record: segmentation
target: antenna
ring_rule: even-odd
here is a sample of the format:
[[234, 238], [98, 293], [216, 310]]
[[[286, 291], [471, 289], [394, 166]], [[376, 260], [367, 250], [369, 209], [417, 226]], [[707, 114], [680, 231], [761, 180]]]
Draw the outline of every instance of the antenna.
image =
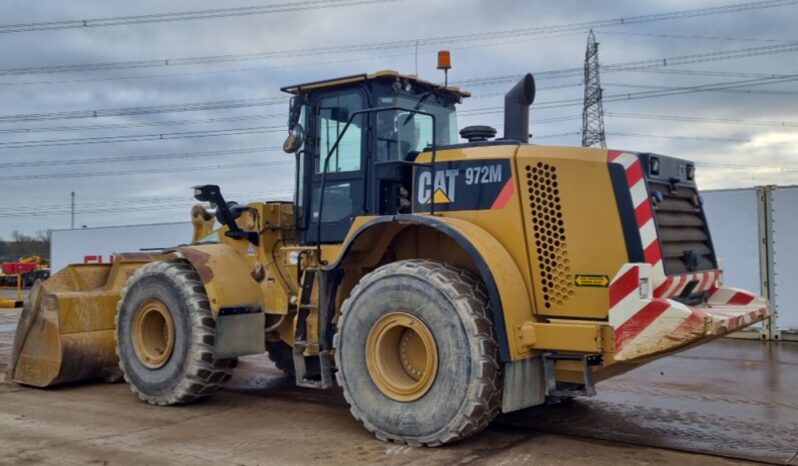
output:
[[416, 40], [415, 45], [415, 52], [414, 56], [415, 62], [415, 74], [417, 78], [418, 76], [418, 56], [419, 42], [420, 41]]
[[582, 147], [598, 146], [606, 149], [606, 137], [604, 127], [604, 116], [602, 100], [603, 93], [600, 83], [598, 53], [598, 43], [591, 28], [588, 37], [584, 66], [584, 99], [582, 121]]
[[70, 229], [75, 229], [75, 193], [73, 190], [71, 193], [71, 221], [70, 225], [71, 225]]

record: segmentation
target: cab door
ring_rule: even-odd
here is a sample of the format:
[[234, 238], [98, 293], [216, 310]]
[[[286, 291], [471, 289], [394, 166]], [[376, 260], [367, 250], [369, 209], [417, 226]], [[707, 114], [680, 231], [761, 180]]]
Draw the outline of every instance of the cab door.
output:
[[[308, 154], [313, 160], [305, 166], [306, 180], [310, 181], [306, 194], [311, 199], [307, 204], [308, 213], [304, 238], [304, 243], [335, 243], [342, 242], [355, 217], [365, 213], [365, 185], [368, 114], [359, 114], [353, 117], [351, 122], [344, 132], [347, 123], [355, 111], [364, 109], [368, 104], [367, 95], [360, 87], [320, 95], [311, 103], [311, 132], [313, 136], [309, 142]], [[324, 185], [323, 208], [319, 209], [322, 196], [321, 191], [325, 160], [328, 161]], [[333, 152], [333, 147], [340, 135], [340, 141]]]

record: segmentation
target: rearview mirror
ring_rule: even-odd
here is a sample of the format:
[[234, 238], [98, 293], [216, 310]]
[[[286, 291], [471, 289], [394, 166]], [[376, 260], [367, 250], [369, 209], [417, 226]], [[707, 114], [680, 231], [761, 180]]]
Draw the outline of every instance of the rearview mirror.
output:
[[295, 97], [291, 97], [289, 105], [289, 109], [288, 128], [293, 128], [299, 121], [301, 115], [302, 99]]
[[197, 201], [202, 202], [209, 202], [213, 201], [215, 197], [219, 192], [220, 190], [218, 185], [199, 185], [193, 187], [194, 193], [194, 197]]
[[305, 135], [303, 127], [298, 123], [293, 126], [284, 142], [283, 147], [284, 152], [289, 153], [296, 153], [300, 149], [303, 144]]

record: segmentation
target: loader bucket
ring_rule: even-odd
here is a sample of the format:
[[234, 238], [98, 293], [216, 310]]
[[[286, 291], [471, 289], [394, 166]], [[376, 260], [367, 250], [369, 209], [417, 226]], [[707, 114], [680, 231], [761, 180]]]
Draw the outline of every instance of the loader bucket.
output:
[[37, 283], [31, 291], [23, 309], [18, 325], [6, 378], [22, 384], [43, 387], [85, 380], [118, 380], [121, 376], [115, 349], [115, 322], [116, 308], [122, 288], [133, 271], [151, 259], [152, 255], [135, 255], [135, 260], [125, 262], [126, 256], [118, 256], [115, 264], [81, 264], [69, 265], [45, 281]]

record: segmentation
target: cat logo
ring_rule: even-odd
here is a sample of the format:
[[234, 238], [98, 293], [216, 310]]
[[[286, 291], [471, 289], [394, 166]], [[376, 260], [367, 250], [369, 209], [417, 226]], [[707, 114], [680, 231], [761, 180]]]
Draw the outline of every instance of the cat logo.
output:
[[451, 203], [455, 202], [455, 193], [456, 181], [459, 171], [458, 169], [449, 169], [445, 170], [437, 170], [435, 173], [435, 179], [433, 184], [432, 176], [432, 172], [428, 170], [420, 173], [418, 178], [417, 197], [418, 204], [431, 204], [429, 203], [442, 204]]

